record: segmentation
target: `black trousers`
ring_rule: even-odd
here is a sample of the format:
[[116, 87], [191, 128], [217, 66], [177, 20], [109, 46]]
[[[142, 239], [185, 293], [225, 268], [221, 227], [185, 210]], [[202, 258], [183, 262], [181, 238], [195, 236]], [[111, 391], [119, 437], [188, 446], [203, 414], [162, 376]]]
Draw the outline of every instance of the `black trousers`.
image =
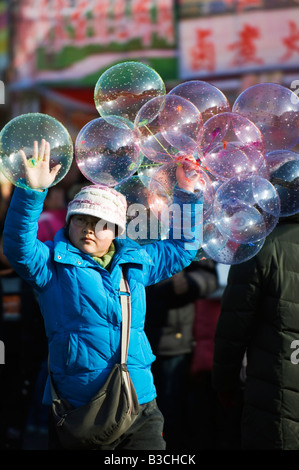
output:
[[[99, 446], [97, 450], [165, 450], [166, 444], [163, 435], [164, 418], [158, 407], [155, 399], [147, 404], [140, 405], [140, 413], [129, 430], [125, 432], [122, 436], [113, 443], [106, 446]], [[64, 450], [60, 443], [56, 432], [54, 420], [50, 414], [49, 425], [49, 450]]]

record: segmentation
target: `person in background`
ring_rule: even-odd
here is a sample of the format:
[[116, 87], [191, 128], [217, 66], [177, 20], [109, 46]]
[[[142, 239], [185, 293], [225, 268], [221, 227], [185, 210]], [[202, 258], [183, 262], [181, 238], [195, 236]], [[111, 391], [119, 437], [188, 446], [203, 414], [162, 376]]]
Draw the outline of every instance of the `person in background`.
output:
[[190, 432], [190, 397], [190, 368], [194, 345], [193, 327], [195, 312], [196, 299], [207, 297], [217, 289], [218, 282], [215, 264], [211, 259], [202, 261], [194, 261], [182, 271], [168, 279], [147, 288], [147, 311], [145, 329], [156, 358], [152, 368], [157, 391], [158, 404], [165, 418], [164, 431], [164, 436], [167, 443], [167, 449], [174, 450], [190, 448], [191, 437]]
[[[213, 360], [214, 342], [214, 337], [217, 321], [220, 314], [221, 289], [217, 288], [210, 296], [204, 298], [200, 298], [195, 301], [194, 310], [195, 310], [193, 326], [194, 346], [192, 353], [190, 372], [190, 392], [191, 412], [190, 416], [191, 440], [191, 448], [199, 450], [219, 449], [218, 428], [218, 414], [216, 394], [212, 387], [211, 378]], [[214, 268], [218, 279], [218, 274], [216, 268], [216, 263], [210, 260], [210, 262]]]
[[247, 361], [241, 429], [242, 448], [246, 450], [299, 450], [299, 395], [298, 366], [293, 355], [299, 330], [299, 213], [291, 216], [280, 218], [276, 227], [267, 237], [261, 250], [251, 259], [238, 265], [231, 266], [228, 277], [228, 282], [223, 294], [221, 312], [216, 329], [213, 370], [213, 385], [223, 403], [228, 407], [233, 407], [240, 387], [240, 373], [245, 356]]
[[0, 393], [1, 400], [0, 411], [0, 450], [19, 450], [23, 448], [25, 434], [30, 403], [34, 393], [34, 386], [42, 359], [47, 355], [46, 339], [39, 307], [32, 287], [27, 284], [16, 272], [3, 253], [2, 235], [6, 213], [15, 187], [2, 175], [0, 179], [0, 206], [1, 210], [0, 227], [0, 338], [5, 346], [5, 364], [0, 367], [0, 378], [1, 382]]

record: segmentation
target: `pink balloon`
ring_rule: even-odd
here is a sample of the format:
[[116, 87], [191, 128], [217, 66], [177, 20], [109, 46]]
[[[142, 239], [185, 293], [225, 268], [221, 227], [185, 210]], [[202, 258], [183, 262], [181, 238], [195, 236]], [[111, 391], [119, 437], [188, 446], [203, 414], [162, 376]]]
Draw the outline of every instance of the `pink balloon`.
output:
[[226, 180], [234, 176], [241, 176], [247, 174], [258, 174], [268, 179], [269, 174], [264, 156], [265, 145], [263, 137], [259, 129], [250, 121], [246, 118], [236, 113], [222, 113], [210, 118], [204, 125], [203, 135], [201, 143], [201, 151], [200, 158], [204, 165], [213, 175], [222, 180]]
[[180, 84], [174, 88], [169, 92], [169, 96], [173, 94], [185, 98], [194, 104], [200, 112], [204, 123], [211, 117], [217, 114], [225, 112], [230, 112], [231, 108], [227, 98], [218, 88], [206, 82], [197, 80], [192, 80]]
[[232, 108], [232, 111], [238, 113], [252, 121], [260, 130], [263, 134], [266, 146], [266, 151], [268, 152], [280, 149], [290, 149], [296, 145], [299, 141], [299, 99], [297, 95], [289, 89], [276, 83], [265, 83], [252, 86], [241, 93], [237, 98]]

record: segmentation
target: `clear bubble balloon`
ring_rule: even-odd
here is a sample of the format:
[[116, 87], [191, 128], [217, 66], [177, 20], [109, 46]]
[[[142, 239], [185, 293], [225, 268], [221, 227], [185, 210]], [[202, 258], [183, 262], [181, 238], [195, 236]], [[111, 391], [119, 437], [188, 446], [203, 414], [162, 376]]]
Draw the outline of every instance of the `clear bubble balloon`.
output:
[[211, 173], [222, 180], [228, 179], [234, 176], [241, 176], [247, 174], [255, 173], [267, 178], [269, 175], [264, 155], [265, 146], [262, 134], [256, 126], [246, 118], [235, 113], [222, 113], [211, 118], [204, 124], [200, 158], [202, 162]]
[[131, 123], [127, 119], [112, 116], [108, 116], [104, 118], [97, 118], [89, 122], [80, 130], [75, 143], [75, 156], [78, 167], [82, 174], [90, 181], [96, 184], [101, 183], [111, 187], [116, 185], [133, 175], [138, 168], [141, 160], [139, 151], [135, 141]]
[[144, 156], [137, 171], [138, 176], [142, 182], [147, 187], [156, 171], [156, 170], [162, 166], [162, 163], [157, 163], [150, 160], [145, 157]]
[[[176, 161], [162, 165], [155, 173], [148, 186], [149, 194], [148, 196], [149, 206], [157, 218], [161, 221], [163, 225], [181, 229], [182, 220], [179, 207], [177, 214], [175, 211], [176, 207], [176, 201], [178, 185], [177, 173], [178, 165], [182, 165], [187, 179], [196, 179], [195, 187], [195, 191], [198, 201], [203, 202], [203, 218], [207, 217], [211, 210], [214, 197], [214, 189], [208, 176], [202, 168], [193, 160], [189, 160], [185, 158], [180, 158]], [[191, 204], [187, 194], [185, 204]], [[172, 218], [172, 210], [174, 207], [174, 214]]]
[[172, 161], [177, 155], [184, 154], [191, 154], [198, 148], [202, 133], [203, 123], [200, 113], [194, 105], [186, 99], [173, 95], [165, 95], [167, 96], [154, 98], [146, 103], [140, 110], [137, 115], [134, 123], [135, 133], [135, 137], [141, 152], [150, 160], [160, 163], [164, 163]]
[[50, 143], [50, 171], [58, 164], [62, 165], [54, 181], [51, 186], [55, 185], [64, 178], [71, 166], [73, 159], [73, 145], [72, 140], [66, 128], [58, 121], [54, 118], [48, 115], [40, 113], [28, 113], [16, 117], [7, 123], [0, 132], [0, 170], [9, 181], [16, 186], [22, 187], [28, 189], [24, 164], [19, 150], [23, 150], [27, 158], [27, 164], [33, 166], [39, 165], [33, 155], [33, 145], [36, 140], [40, 146], [42, 138]]
[[117, 64], [109, 68], [101, 75], [96, 84], [94, 92], [94, 99], [96, 108], [101, 116], [107, 116], [114, 115], [123, 117], [133, 122], [139, 109], [149, 100], [160, 95], [165, 95], [166, 91], [164, 82], [160, 76], [154, 69], [143, 63], [130, 61]]
[[253, 243], [241, 244], [229, 239], [229, 238], [221, 233], [218, 228], [213, 214], [203, 223], [203, 241], [201, 249], [197, 256], [201, 256], [201, 259], [205, 259], [210, 258], [219, 263], [229, 265], [240, 264], [250, 259], [258, 253], [264, 244], [265, 238]]
[[282, 149], [292, 149], [299, 141], [299, 135], [298, 131], [299, 125], [299, 99], [297, 95], [289, 89], [276, 83], [264, 83], [250, 86], [238, 96], [232, 108], [232, 111], [238, 113], [252, 121], [260, 130], [264, 137], [266, 148], [266, 152]]
[[138, 176], [133, 176], [124, 182], [116, 186], [115, 188], [126, 197], [128, 209], [127, 210], [127, 219], [126, 236], [137, 242], [138, 244], [142, 245], [156, 241], [166, 237], [168, 233], [166, 229], [150, 210], [148, 202], [148, 189], [141, 181]]
[[218, 189], [214, 198], [213, 211], [214, 215], [219, 231], [233, 241], [244, 244], [256, 242], [267, 236], [277, 224], [280, 212], [280, 201], [277, 192], [272, 184], [268, 180], [255, 175], [240, 178], [234, 177], [221, 185]]
[[202, 115], [203, 122], [205, 122], [214, 115], [225, 112], [231, 112], [231, 107], [225, 95], [216, 87], [206, 82], [197, 80], [191, 80], [178, 85], [169, 92], [169, 95], [174, 94], [187, 99], [195, 105]]
[[280, 209], [280, 216], [283, 217], [295, 214], [295, 213], [299, 212], [299, 154], [289, 150], [276, 150], [265, 155], [269, 166], [270, 176], [270, 181], [274, 186], [279, 196], [281, 208]]
[[203, 162], [208, 165], [210, 172], [221, 180], [227, 180], [234, 176], [241, 176], [253, 174], [257, 174], [267, 179], [269, 178], [269, 172], [266, 160], [263, 153], [254, 147], [244, 145], [238, 142], [229, 142], [225, 144], [220, 143], [209, 152], [202, 159]]

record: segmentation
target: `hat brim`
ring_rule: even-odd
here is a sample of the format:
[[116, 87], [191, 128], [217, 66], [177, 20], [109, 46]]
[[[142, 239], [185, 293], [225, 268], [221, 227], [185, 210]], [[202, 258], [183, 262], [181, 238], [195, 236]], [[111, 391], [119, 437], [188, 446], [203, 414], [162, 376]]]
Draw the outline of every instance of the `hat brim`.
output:
[[96, 215], [95, 211], [91, 209], [86, 208], [82, 209], [78, 208], [73, 209], [67, 213], [66, 219], [66, 223], [70, 223], [69, 222], [72, 216], [78, 214], [85, 215], [89, 215], [95, 217], [100, 220], [103, 220], [107, 222], [115, 225], [119, 228], [120, 234], [123, 234], [125, 230], [125, 227], [118, 222], [116, 221], [112, 218], [107, 217], [107, 215], [103, 216], [104, 217], [99, 216], [99, 212], [98, 210]]

